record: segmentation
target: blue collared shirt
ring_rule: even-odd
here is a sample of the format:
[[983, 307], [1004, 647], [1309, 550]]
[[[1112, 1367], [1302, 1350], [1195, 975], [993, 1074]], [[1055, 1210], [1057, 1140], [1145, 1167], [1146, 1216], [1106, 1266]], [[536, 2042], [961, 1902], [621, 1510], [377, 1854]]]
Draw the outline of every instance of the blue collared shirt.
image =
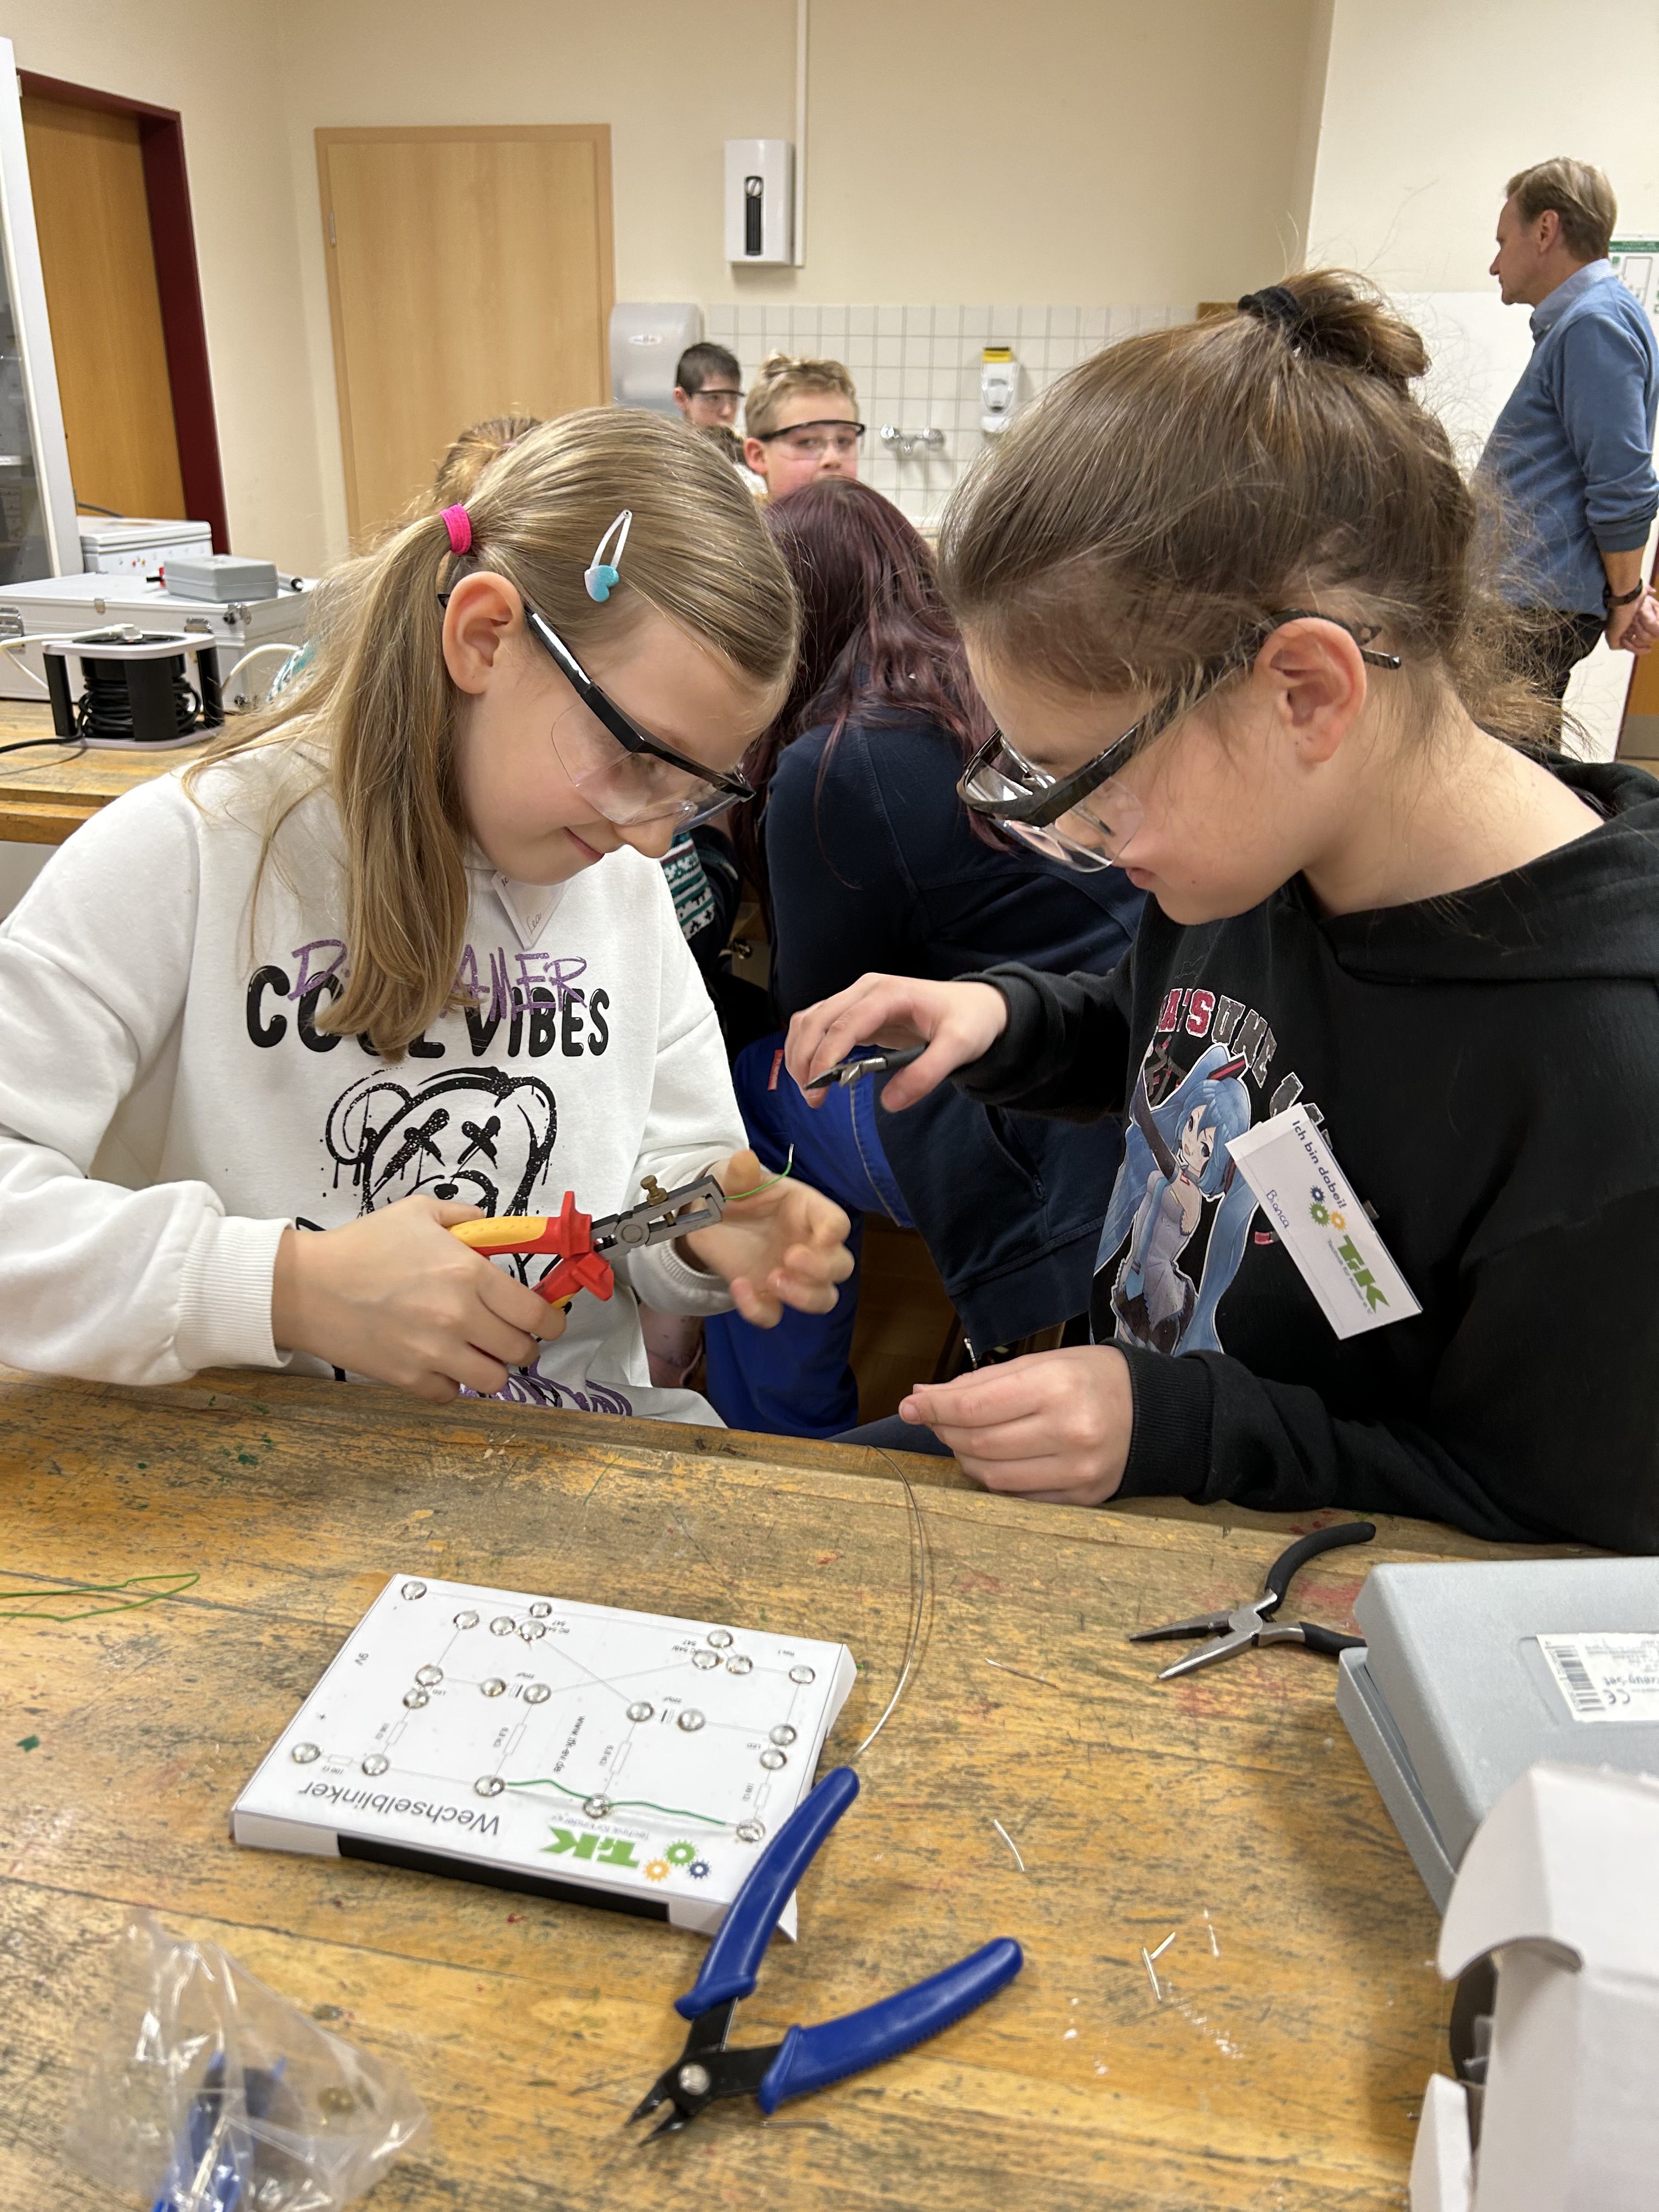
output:
[[1511, 602], [1568, 612], [1600, 612], [1607, 579], [1600, 553], [1643, 548], [1659, 505], [1652, 450], [1659, 403], [1659, 348], [1649, 315], [1603, 259], [1585, 265], [1553, 290], [1531, 313], [1534, 353], [1492, 430], [1479, 466], [1504, 496], [1506, 543], [1502, 588]]

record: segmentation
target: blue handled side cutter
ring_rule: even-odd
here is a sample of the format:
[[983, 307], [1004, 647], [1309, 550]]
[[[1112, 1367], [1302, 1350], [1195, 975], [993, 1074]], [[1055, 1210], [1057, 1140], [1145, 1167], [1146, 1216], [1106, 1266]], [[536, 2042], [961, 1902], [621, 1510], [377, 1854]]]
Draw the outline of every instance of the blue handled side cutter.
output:
[[989, 1999], [1020, 1971], [1024, 1957], [1017, 1942], [1002, 1937], [914, 1987], [843, 2018], [807, 2028], [792, 2026], [780, 2044], [728, 2051], [726, 2039], [736, 2002], [755, 1990], [759, 1965], [781, 1911], [830, 1832], [859, 1792], [858, 1777], [843, 1766], [830, 1772], [787, 1819], [751, 1869], [712, 1943], [694, 1987], [674, 2007], [690, 2024], [684, 2049], [629, 2117], [630, 2125], [668, 2102], [670, 2109], [643, 2142], [683, 2129], [717, 2099], [751, 2094], [767, 2115], [781, 2103], [890, 2059], [933, 2036]]

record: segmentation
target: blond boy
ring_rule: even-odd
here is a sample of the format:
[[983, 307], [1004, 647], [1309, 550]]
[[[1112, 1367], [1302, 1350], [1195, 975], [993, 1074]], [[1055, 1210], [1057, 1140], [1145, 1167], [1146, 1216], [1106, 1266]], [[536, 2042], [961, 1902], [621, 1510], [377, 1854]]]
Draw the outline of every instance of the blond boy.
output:
[[791, 356], [775, 352], [766, 358], [745, 403], [744, 456], [748, 467], [764, 481], [768, 496], [779, 497], [822, 477], [857, 477], [859, 447], [865, 427], [858, 418], [855, 386], [846, 367], [836, 361]]

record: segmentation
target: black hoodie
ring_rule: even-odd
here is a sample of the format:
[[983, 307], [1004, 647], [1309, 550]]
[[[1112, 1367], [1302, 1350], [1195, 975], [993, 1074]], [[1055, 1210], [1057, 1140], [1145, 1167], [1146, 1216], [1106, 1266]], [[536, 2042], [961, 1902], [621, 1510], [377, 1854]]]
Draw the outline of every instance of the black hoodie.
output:
[[1312, 1115], [1422, 1307], [1421, 1315], [1340, 1341], [1238, 1176], [1217, 1158], [1184, 1248], [1172, 1251], [1194, 1206], [1165, 1240], [1158, 1315], [1120, 1279], [1149, 1156], [1131, 1145], [1108, 1216], [1093, 1289], [1093, 1335], [1123, 1347], [1132, 1372], [1135, 1426], [1121, 1495], [1171, 1494], [1286, 1511], [1329, 1504], [1438, 1518], [1492, 1540], [1565, 1538], [1635, 1553], [1659, 1548], [1659, 784], [1631, 767], [1552, 763], [1555, 774], [1607, 818], [1592, 832], [1516, 871], [1447, 899], [1323, 919], [1299, 878], [1242, 916], [1183, 928], [1149, 903], [1132, 956], [1109, 977], [990, 970], [1010, 1009], [1004, 1036], [956, 1080], [981, 1103], [1076, 1119], [1135, 1111], [1142, 1126], [1188, 1082], [1212, 1085], [1217, 1146], [1297, 1100]]

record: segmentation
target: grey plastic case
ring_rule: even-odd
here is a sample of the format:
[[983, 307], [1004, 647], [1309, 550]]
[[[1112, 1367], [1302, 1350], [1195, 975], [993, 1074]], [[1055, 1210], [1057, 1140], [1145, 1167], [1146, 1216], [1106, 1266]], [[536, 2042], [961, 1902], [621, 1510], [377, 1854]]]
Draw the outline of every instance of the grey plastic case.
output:
[[[1345, 1669], [1351, 1709], [1363, 1692], [1369, 1721], [1388, 1721], [1419, 1802], [1451, 1866], [1458, 1863], [1481, 1819], [1511, 1782], [1539, 1759], [1659, 1774], [1659, 1722], [1580, 1721], [1557, 1686], [1536, 1638], [1541, 1635], [1607, 1632], [1659, 1633], [1659, 1559], [1640, 1558], [1378, 1565], [1369, 1577], [1355, 1605], [1356, 1618], [1367, 1640], [1363, 1671]], [[1366, 1746], [1346, 1709], [1344, 1714], [1364, 1756]], [[1386, 1802], [1390, 1791], [1372, 1766]]]

